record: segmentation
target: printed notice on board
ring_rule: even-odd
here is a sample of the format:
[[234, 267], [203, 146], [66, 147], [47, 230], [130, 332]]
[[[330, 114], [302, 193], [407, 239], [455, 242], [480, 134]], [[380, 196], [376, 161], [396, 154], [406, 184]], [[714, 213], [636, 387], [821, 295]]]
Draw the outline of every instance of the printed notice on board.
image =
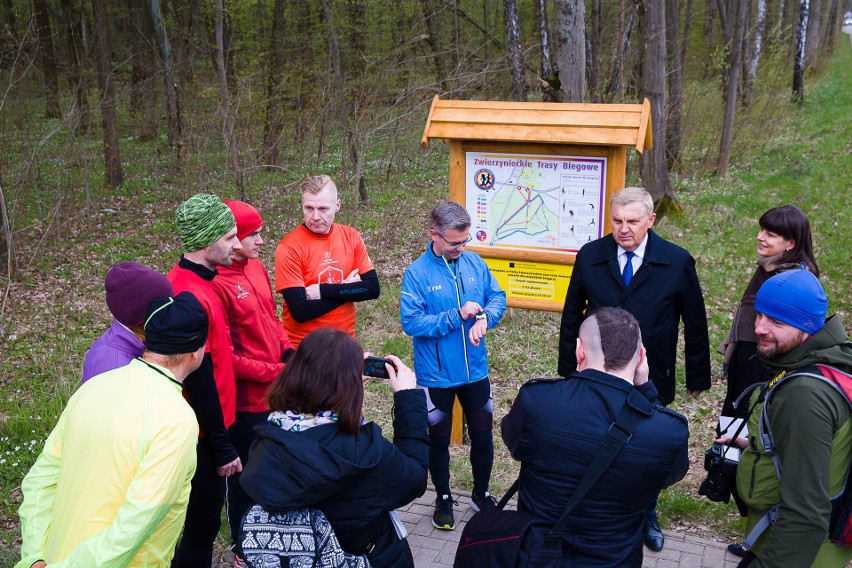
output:
[[486, 263], [500, 286], [507, 294], [507, 299], [535, 300], [545, 302], [555, 302], [558, 308], [562, 306], [565, 298], [573, 267], [569, 265], [514, 261], [502, 259], [484, 258]]
[[504, 154], [483, 152], [466, 152], [466, 207], [472, 218], [471, 234], [476, 240], [478, 246], [490, 246], [511, 249], [553, 252], [575, 253], [585, 244], [603, 236], [603, 215], [607, 162], [605, 157]]

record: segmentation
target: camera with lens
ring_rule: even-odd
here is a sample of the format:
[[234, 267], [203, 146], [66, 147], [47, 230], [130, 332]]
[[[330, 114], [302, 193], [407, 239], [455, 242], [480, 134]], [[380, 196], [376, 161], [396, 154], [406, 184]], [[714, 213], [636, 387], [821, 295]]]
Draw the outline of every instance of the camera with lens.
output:
[[729, 503], [731, 493], [731, 487], [735, 483], [738, 461], [726, 457], [726, 451], [733, 446], [727, 444], [714, 444], [705, 451], [704, 468], [708, 473], [706, 479], [701, 483], [698, 493], [705, 496], [712, 501]]

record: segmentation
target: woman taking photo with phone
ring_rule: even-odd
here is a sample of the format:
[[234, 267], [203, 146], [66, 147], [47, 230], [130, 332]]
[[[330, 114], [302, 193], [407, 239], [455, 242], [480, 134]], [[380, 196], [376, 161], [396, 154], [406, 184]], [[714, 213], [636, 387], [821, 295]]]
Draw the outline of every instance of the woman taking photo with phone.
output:
[[723, 372], [727, 381], [727, 392], [721, 415], [744, 418], [749, 410], [744, 404], [734, 411], [733, 404], [744, 390], [755, 383], [767, 380], [767, 372], [757, 356], [756, 345], [754, 300], [759, 287], [771, 277], [783, 271], [800, 268], [803, 263], [815, 276], [819, 277], [819, 271], [814, 258], [810, 225], [807, 217], [797, 206], [787, 205], [770, 209], [763, 214], [759, 221], [760, 230], [757, 235], [757, 266], [735, 313], [729, 334], [718, 350], [724, 354]]
[[327, 517], [344, 551], [356, 555], [365, 555], [374, 568], [414, 567], [409, 544], [397, 531], [389, 513], [422, 495], [426, 489], [428, 458], [427, 421], [425, 393], [416, 387], [415, 373], [394, 356], [385, 357], [393, 363], [384, 365], [394, 394], [393, 443], [383, 437], [381, 427], [363, 418], [364, 353], [356, 340], [347, 334], [330, 328], [321, 328], [303, 338], [290, 362], [271, 388], [268, 397], [271, 413], [268, 422], [258, 428], [259, 438], [252, 450], [249, 464], [242, 474], [241, 485], [258, 504], [271, 514], [303, 509], [318, 509]]

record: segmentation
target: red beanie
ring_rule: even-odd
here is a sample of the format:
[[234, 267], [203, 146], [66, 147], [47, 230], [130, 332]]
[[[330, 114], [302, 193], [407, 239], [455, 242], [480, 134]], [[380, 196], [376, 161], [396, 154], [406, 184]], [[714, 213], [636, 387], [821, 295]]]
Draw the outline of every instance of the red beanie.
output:
[[237, 236], [240, 241], [257, 230], [263, 225], [263, 221], [258, 211], [252, 206], [244, 202], [235, 200], [230, 201], [226, 200], [225, 203], [231, 210], [235, 218], [237, 227]]

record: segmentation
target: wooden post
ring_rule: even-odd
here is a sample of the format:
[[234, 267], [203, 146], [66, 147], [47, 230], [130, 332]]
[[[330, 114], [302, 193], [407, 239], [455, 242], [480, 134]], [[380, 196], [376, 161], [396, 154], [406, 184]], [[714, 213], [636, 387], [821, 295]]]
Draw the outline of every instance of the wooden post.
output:
[[451, 437], [451, 443], [457, 445], [463, 445], [463, 440], [464, 422], [462, 409], [458, 399], [456, 398], [453, 405], [453, 413]]

